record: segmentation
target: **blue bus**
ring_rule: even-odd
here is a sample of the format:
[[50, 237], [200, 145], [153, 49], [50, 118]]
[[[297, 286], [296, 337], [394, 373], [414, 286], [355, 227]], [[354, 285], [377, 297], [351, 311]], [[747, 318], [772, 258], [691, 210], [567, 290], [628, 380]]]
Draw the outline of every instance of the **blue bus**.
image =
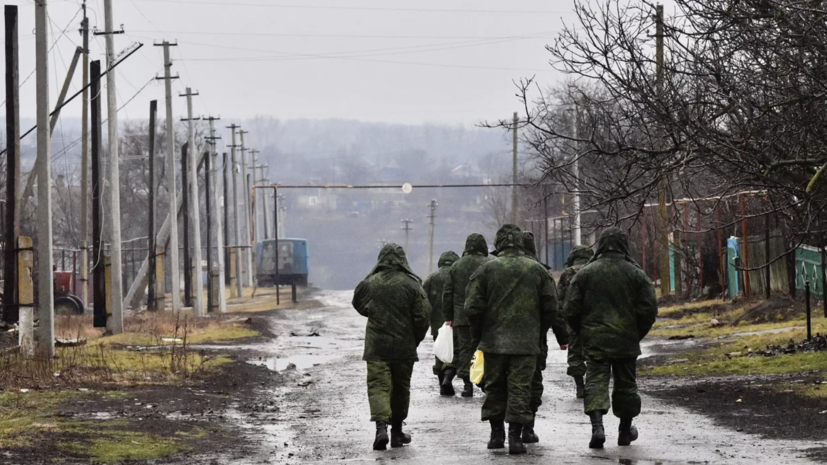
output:
[[[278, 240], [278, 284], [283, 285], [295, 284], [299, 286], [308, 286], [309, 262], [307, 239], [295, 239], [283, 238]], [[257, 275], [258, 285], [262, 287], [272, 287], [276, 285], [276, 239], [269, 239], [258, 243], [256, 248], [257, 264]]]

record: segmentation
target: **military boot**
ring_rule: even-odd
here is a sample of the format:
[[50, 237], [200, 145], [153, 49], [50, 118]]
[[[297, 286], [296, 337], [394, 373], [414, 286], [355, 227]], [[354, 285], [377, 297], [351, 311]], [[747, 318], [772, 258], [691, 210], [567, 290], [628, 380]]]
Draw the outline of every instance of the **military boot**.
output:
[[453, 380], [456, 375], [456, 368], [447, 368], [444, 373], [444, 379], [441, 384], [440, 391], [440, 395], [445, 396], [453, 396], [456, 394], [455, 390], [453, 386]]
[[462, 378], [462, 379], [464, 383], [464, 388], [461, 394], [462, 397], [468, 398], [473, 397], [474, 390], [474, 386], [473, 384], [468, 377], [467, 377]]
[[619, 430], [618, 443], [619, 446], [629, 446], [633, 442], [638, 439], [638, 431], [636, 427], [632, 426], [632, 419], [621, 419]]
[[583, 376], [575, 376], [574, 379], [576, 386], [576, 399], [584, 399], [585, 395], [585, 384]]
[[444, 373], [440, 371], [440, 372], [437, 373], [438, 383], [441, 386], [444, 380]]
[[373, 450], [378, 451], [382, 451], [386, 450], [389, 439], [387, 428], [387, 423], [380, 421], [376, 421], [376, 433], [374, 442], [373, 446]]
[[592, 427], [592, 436], [589, 445], [590, 448], [597, 449], [603, 448], [606, 438], [603, 423], [603, 414], [600, 412], [593, 412], [589, 414]]
[[489, 420], [491, 427], [491, 434], [487, 449], [501, 449], [505, 447], [505, 439], [504, 420]]
[[533, 444], [539, 442], [539, 438], [534, 430], [535, 421], [533, 418], [530, 423], [523, 425], [522, 436], [522, 442], [525, 444]]
[[509, 455], [518, 455], [527, 453], [527, 450], [522, 440], [523, 426], [522, 424], [511, 422], [513, 423], [509, 423], [508, 442], [508, 451]]
[[391, 439], [390, 443], [392, 448], [404, 447], [403, 445], [411, 443], [412, 439], [410, 435], [403, 432], [403, 422], [401, 421], [394, 420], [392, 426], [391, 435]]

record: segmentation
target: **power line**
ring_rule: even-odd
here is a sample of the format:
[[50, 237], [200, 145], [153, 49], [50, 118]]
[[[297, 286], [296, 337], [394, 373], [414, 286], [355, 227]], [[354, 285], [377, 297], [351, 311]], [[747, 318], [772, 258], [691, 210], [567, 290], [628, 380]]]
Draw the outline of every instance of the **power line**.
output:
[[189, 5], [203, 5], [231, 7], [248, 7], [271, 8], [293, 9], [326, 10], [369, 11], [379, 11], [408, 13], [413, 12], [434, 13], [509, 14], [562, 14], [568, 12], [561, 10], [498, 10], [444, 9], [422, 8], [398, 8], [376, 7], [334, 6], [303, 5], [295, 4], [280, 4], [216, 1], [194, 0], [140, 0], [146, 2], [150, 2], [170, 4], [171, 3]]
[[505, 39], [514, 36], [436, 36], [394, 35], [375, 35], [353, 34], [320, 34], [298, 33], [264, 33], [242, 32], [194, 31], [168, 31], [134, 30], [131, 32], [140, 33], [151, 33], [158, 32], [162, 34], [189, 35], [222, 36], [274, 37], [320, 38], [342, 38], [365, 39], [388, 39], [411, 40], [472, 40], [495, 39]]

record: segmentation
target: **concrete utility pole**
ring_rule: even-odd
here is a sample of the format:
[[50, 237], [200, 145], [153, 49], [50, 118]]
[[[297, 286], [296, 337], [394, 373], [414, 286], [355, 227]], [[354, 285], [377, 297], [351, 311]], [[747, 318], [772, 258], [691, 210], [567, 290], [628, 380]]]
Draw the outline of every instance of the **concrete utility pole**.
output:
[[14, 324], [19, 322], [18, 277], [18, 261], [15, 246], [20, 235], [21, 211], [20, 129], [19, 104], [19, 18], [18, 7], [14, 5], [5, 5], [4, 12], [5, 21], [6, 115], [6, 138], [7, 142], [6, 163], [6, 193], [4, 242], [6, 246], [4, 252], [4, 298], [3, 319], [6, 323]]
[[427, 251], [428, 254], [426, 258], [428, 265], [428, 271], [427, 276], [430, 276], [433, 272], [433, 253], [434, 239], [435, 217], [435, 212], [438, 205], [436, 199], [433, 199], [430, 204], [429, 223], [429, 237]]
[[[107, 77], [108, 134], [110, 169], [109, 174], [110, 214], [106, 216], [109, 221], [111, 268], [111, 308], [112, 312], [107, 322], [107, 330], [113, 334], [119, 334], [123, 332], [123, 288], [120, 205], [118, 117], [117, 119], [116, 73], [110, 72]], [[105, 18], [105, 37], [107, 61], [107, 68], [111, 69], [115, 62], [112, 0], [104, 0]]]
[[89, 128], [89, 91], [87, 87], [89, 83], [89, 21], [87, 15], [86, 0], [83, 4], [83, 19], [81, 25], [83, 56], [83, 78], [82, 109], [81, 176], [81, 259], [80, 267], [81, 299], [84, 307], [88, 309], [89, 299], [89, 235], [88, 226], [89, 204], [89, 138], [88, 134]]
[[579, 143], [577, 140], [579, 136], [578, 125], [578, 118], [579, 114], [577, 105], [575, 104], [573, 109], [572, 122], [572, 135], [574, 147], [574, 160], [573, 167], [575, 183], [575, 189], [573, 201], [573, 211], [574, 223], [573, 227], [574, 243], [575, 246], [582, 245], [580, 195], [579, 164]]
[[[187, 98], [188, 117], [184, 121], [188, 122], [188, 135], [189, 143], [188, 160], [190, 175], [190, 212], [192, 235], [192, 246], [194, 250], [192, 257], [193, 262], [192, 291], [195, 295], [193, 301], [195, 316], [204, 316], [202, 277], [203, 273], [200, 225], [200, 208], [197, 170], [197, 150], [195, 144], [195, 132], [194, 121], [201, 119], [193, 117], [192, 97], [200, 94], [192, 92], [188, 86], [185, 93], [180, 96]], [[189, 188], [185, 184], [184, 189]]]
[[[214, 198], [215, 210], [213, 218], [216, 241], [216, 254], [219, 276], [217, 288], [218, 289], [219, 309], [219, 313], [226, 313], [227, 309], [226, 302], [224, 247], [225, 241], [223, 233], [220, 199], [218, 188], [218, 156], [216, 148], [217, 141], [221, 137], [216, 135], [215, 122], [221, 118], [208, 117], [210, 128], [209, 146], [212, 159], [212, 173], [210, 173], [211, 192]], [[212, 263], [209, 268], [212, 269]]]
[[[38, 352], [41, 357], [50, 358], [54, 357], [54, 289], [52, 241], [51, 162], [40, 163], [39, 171], [37, 220], [38, 240], [36, 251], [38, 255], [38, 301], [39, 329]], [[51, 160], [51, 153], [49, 115], [50, 111], [49, 98], [49, 73], [48, 60], [49, 38], [48, 11], [47, 0], [35, 0], [36, 65], [37, 143], [37, 156], [46, 161]]]
[[517, 193], [518, 175], [518, 127], [519, 121], [517, 112], [514, 112], [513, 117], [513, 179], [512, 181], [514, 185], [512, 188], [512, 224], [517, 225], [519, 220], [518, 213], [518, 197]]
[[404, 225], [401, 229], [406, 232], [405, 233], [405, 244], [404, 249], [406, 253], [406, 254], [410, 254], [409, 247], [409, 234], [411, 230], [410, 224], [414, 221], [410, 219], [404, 219], [400, 221], [405, 224]]
[[[267, 239], [270, 237], [270, 222], [269, 215], [270, 217], [269, 197], [270, 195], [268, 191], [262, 192], [263, 202], [263, 214], [264, 238]], [[270, 183], [269, 174], [269, 166], [263, 166], [264, 173], [263, 177], [266, 185]], [[275, 238], [277, 233], [273, 230], [273, 237]]]
[[155, 146], [157, 118], [157, 100], [151, 100], [150, 105], [149, 128], [149, 136], [148, 149], [149, 161], [148, 165], [149, 169], [148, 222], [148, 261], [147, 310], [152, 311], [158, 311], [156, 297], [156, 256], [157, 252], [156, 241], [156, 183], [155, 176], [156, 172], [155, 165], [156, 159]]
[[[240, 137], [241, 165], [242, 187], [244, 195], [243, 200], [243, 204], [245, 213], [243, 217], [244, 223], [244, 245], [252, 245], [252, 224], [250, 202], [250, 190], [247, 163], [247, 149], [245, 143], [245, 135], [250, 132], [241, 130], [239, 131]], [[254, 281], [254, 271], [252, 263], [252, 247], [244, 249], [245, 260], [246, 282], [248, 287], [253, 287]]]
[[166, 102], [167, 157], [167, 174], [170, 199], [170, 216], [172, 220], [170, 224], [170, 240], [169, 253], [171, 265], [171, 276], [172, 312], [179, 312], [181, 308], [179, 268], [179, 242], [176, 210], [177, 200], [177, 195], [175, 169], [175, 156], [174, 152], [175, 140], [173, 121], [171, 80], [179, 78], [171, 75], [172, 62], [170, 56], [170, 47], [178, 45], [166, 41], [154, 45], [163, 47], [165, 74], [164, 78], [155, 78], [165, 80]]
[[228, 127], [232, 132], [231, 158], [232, 168], [231, 172], [232, 176], [233, 218], [235, 225], [235, 277], [236, 289], [238, 297], [243, 297], [242, 279], [241, 275], [242, 261], [243, 256], [241, 246], [243, 245], [242, 230], [240, 221], [238, 195], [238, 161], [236, 148], [238, 147], [236, 138], [238, 126], [234, 124]]
[[[671, 295], [670, 248], [670, 240], [668, 230], [668, 218], [667, 197], [668, 175], [662, 173], [658, 188], [658, 242], [660, 246], [659, 257], [660, 267], [660, 282], [661, 296]], [[659, 97], [663, 94], [664, 68], [664, 19], [663, 6], [659, 3], [656, 7], [656, 79], [657, 93]]]
[[[254, 198], [254, 218], [256, 243], [268, 238], [267, 221], [267, 195], [266, 191], [262, 191], [261, 196], [263, 200], [262, 205], [264, 216], [264, 222], [259, 221], [259, 205], [258, 201], [259, 195], [259, 189], [257, 189], [253, 192]], [[253, 165], [252, 169], [253, 173], [253, 185], [258, 186], [261, 181], [266, 181], [263, 174], [266, 167], [258, 164], [258, 154], [261, 152], [257, 149], [251, 149], [250, 152], [253, 159]], [[258, 176], [260, 170], [262, 174], [261, 180]]]

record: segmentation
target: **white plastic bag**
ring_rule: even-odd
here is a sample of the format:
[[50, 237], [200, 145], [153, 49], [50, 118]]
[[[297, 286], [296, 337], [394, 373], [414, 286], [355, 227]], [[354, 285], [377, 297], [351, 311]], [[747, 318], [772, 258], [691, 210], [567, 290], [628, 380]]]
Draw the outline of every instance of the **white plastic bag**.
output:
[[433, 351], [435, 356], [444, 363], [448, 363], [449, 364], [453, 362], [454, 354], [453, 328], [445, 324], [438, 330], [438, 335], [433, 347]]

